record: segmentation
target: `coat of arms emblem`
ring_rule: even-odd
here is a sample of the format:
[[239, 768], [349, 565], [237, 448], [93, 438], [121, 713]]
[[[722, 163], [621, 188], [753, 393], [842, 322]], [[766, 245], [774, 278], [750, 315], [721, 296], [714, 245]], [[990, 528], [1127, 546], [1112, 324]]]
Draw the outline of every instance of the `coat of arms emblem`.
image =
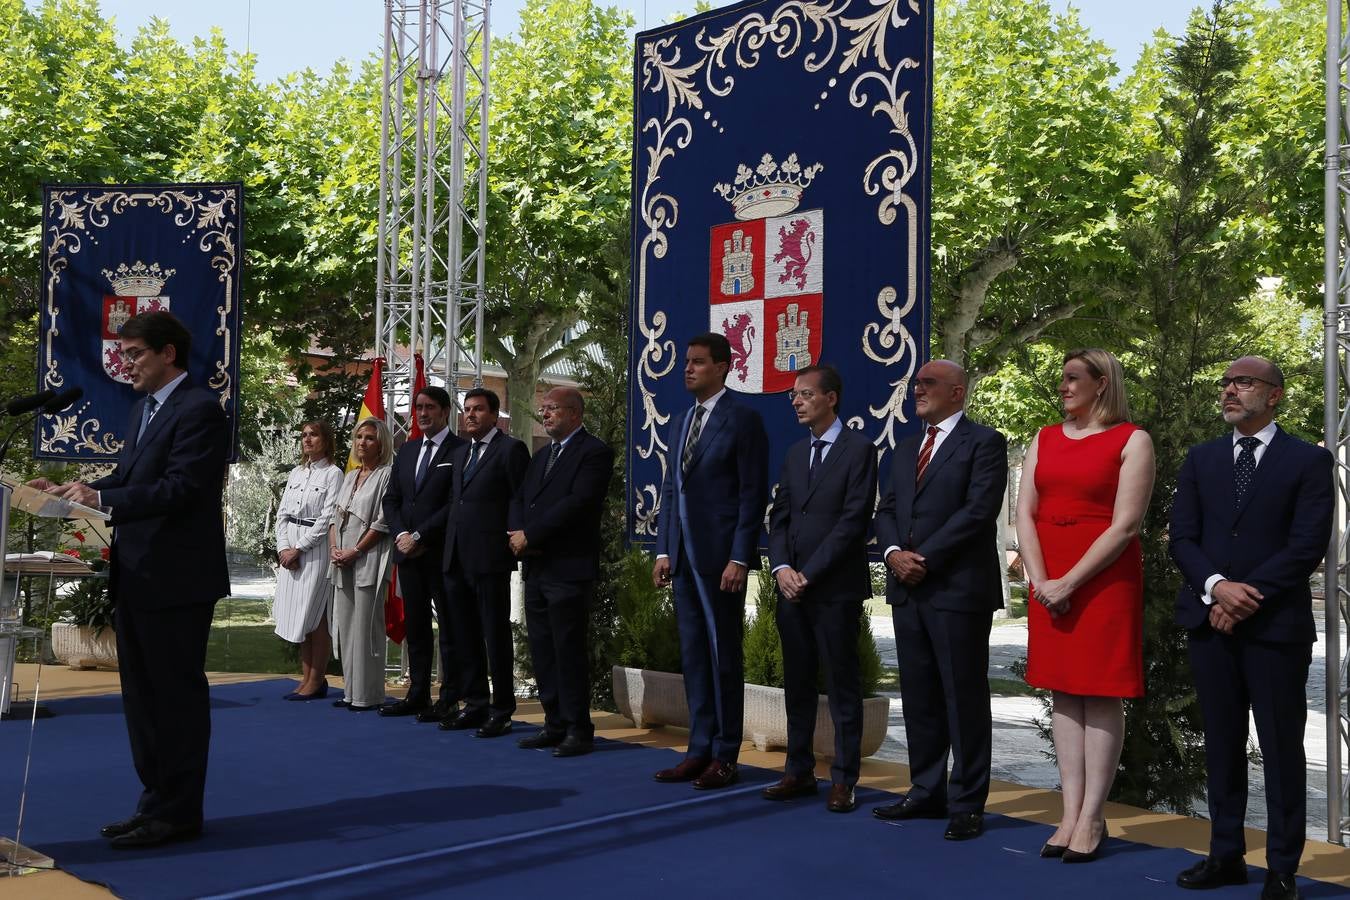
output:
[[165, 283], [175, 273], [175, 269], [162, 269], [157, 262], [147, 266], [139, 260], [132, 265], [119, 264], [116, 270], [103, 269], [102, 273], [110, 282], [112, 294], [104, 295], [103, 301], [101, 358], [105, 373], [113, 380], [129, 384], [131, 380], [126, 371], [126, 360], [122, 351], [119, 335], [122, 327], [130, 317], [142, 313], [162, 310], [169, 311], [170, 297], [161, 293]]
[[819, 361], [822, 343], [823, 293], [823, 209], [796, 211], [804, 191], [823, 167], [818, 163], [803, 169], [794, 152], [780, 166], [766, 153], [754, 171], [742, 163], [733, 184], [717, 184], [713, 190], [731, 203], [737, 221], [711, 228], [709, 289], [710, 330], [726, 335], [731, 346], [732, 358], [726, 386], [743, 393], [770, 393], [791, 389], [797, 371]]

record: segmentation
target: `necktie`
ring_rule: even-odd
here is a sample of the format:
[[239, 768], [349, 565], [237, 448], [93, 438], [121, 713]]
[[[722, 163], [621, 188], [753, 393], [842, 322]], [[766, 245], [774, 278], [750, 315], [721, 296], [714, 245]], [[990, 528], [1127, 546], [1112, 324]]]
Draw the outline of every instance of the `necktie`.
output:
[[143, 408], [143, 414], [140, 428], [137, 433], [137, 444], [139, 444], [150, 422], [153, 418], [157, 408], [158, 403], [154, 396], [150, 394], [147, 398]]
[[815, 471], [822, 461], [824, 448], [828, 445], [828, 442], [822, 439], [817, 439], [812, 442], [812, 452], [808, 472], [808, 485], [813, 481]]
[[1250, 436], [1239, 438], [1237, 442], [1241, 449], [1235, 463], [1234, 472], [1235, 502], [1239, 507], [1250, 492], [1256, 466], [1255, 450], [1261, 443], [1260, 439]]
[[420, 488], [429, 466], [431, 459], [435, 454], [436, 446], [434, 442], [429, 439], [425, 439], [421, 456], [415, 476], [415, 487]]
[[930, 425], [927, 429], [927, 437], [921, 449], [916, 465], [916, 484], [920, 483], [931, 459], [936, 435], [940, 432], [936, 426]]
[[682, 454], [682, 473], [686, 474], [693, 457], [693, 453], [701, 432], [701, 425], [703, 417], [706, 413], [706, 408], [700, 405], [695, 408], [693, 421], [690, 427], [685, 447]]
[[554, 442], [551, 447], [549, 459], [546, 462], [544, 473], [544, 477], [547, 478], [558, 459], [562, 450], [562, 444], [559, 442]]
[[474, 441], [471, 446], [471, 450], [465, 465], [463, 475], [467, 477], [468, 474], [478, 459], [483, 443], [480, 441]]

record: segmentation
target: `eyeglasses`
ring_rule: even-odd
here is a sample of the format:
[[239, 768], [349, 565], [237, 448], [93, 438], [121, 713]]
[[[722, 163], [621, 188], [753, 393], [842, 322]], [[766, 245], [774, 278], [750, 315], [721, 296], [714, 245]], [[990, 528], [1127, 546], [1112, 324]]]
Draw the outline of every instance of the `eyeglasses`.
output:
[[140, 347], [128, 348], [124, 346], [122, 350], [123, 355], [128, 361], [133, 363], [139, 360], [142, 355], [150, 351], [150, 347]]
[[788, 399], [792, 402], [799, 398], [808, 403], [817, 396], [817, 391], [810, 389], [803, 389], [799, 391], [795, 390], [790, 390], [787, 394]]
[[1221, 390], [1225, 390], [1231, 385], [1241, 392], [1246, 392], [1252, 390], [1258, 382], [1274, 387], [1279, 387], [1275, 383], [1255, 376], [1241, 375], [1232, 377], [1222, 377], [1216, 381], [1216, 386]]
[[552, 404], [546, 404], [538, 407], [538, 412], [540, 416], [566, 409], [573, 409], [574, 407], [568, 405]]

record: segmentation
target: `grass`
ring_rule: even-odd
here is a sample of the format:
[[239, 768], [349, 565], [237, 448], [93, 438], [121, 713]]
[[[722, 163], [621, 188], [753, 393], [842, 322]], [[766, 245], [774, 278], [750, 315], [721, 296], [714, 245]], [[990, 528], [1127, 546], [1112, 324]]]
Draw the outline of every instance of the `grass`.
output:
[[[299, 675], [298, 647], [283, 640], [275, 634], [269, 602], [261, 600], [226, 599], [218, 603], [208, 641], [206, 671], [222, 672]], [[341, 675], [339, 660], [330, 660], [328, 674]], [[399, 649], [391, 646], [390, 651], [394, 666], [399, 664]]]

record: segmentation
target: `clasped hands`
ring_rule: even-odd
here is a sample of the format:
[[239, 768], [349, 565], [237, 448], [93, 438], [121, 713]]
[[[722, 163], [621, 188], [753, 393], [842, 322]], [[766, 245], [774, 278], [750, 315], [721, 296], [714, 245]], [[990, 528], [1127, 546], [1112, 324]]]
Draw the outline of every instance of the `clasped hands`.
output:
[[352, 565], [361, 555], [361, 551], [355, 547], [349, 548], [337, 548], [331, 548], [330, 557], [332, 564], [340, 568], [346, 568]]
[[917, 585], [927, 576], [926, 558], [914, 551], [899, 549], [891, 551], [886, 557], [886, 563], [899, 581], [907, 586], [912, 587]]
[[45, 478], [37, 478], [27, 482], [27, 486], [50, 493], [61, 498], [92, 507], [98, 506], [98, 492], [86, 484], [79, 482], [70, 482], [62, 484], [58, 484]]
[[783, 567], [774, 574], [782, 596], [790, 602], [799, 602], [805, 590], [809, 584], [809, 580], [800, 572], [790, 567]]
[[1236, 624], [1248, 618], [1260, 608], [1260, 602], [1264, 597], [1259, 590], [1249, 584], [1227, 580], [1221, 580], [1215, 584], [1211, 592], [1211, 597], [1214, 601], [1210, 608], [1209, 621], [1213, 629], [1224, 634], [1232, 634]]
[[294, 548], [285, 548], [278, 551], [278, 561], [281, 567], [290, 570], [297, 570], [300, 566], [301, 551]]
[[1031, 589], [1035, 597], [1046, 609], [1052, 619], [1065, 615], [1070, 611], [1070, 599], [1077, 586], [1063, 578], [1030, 582]]

